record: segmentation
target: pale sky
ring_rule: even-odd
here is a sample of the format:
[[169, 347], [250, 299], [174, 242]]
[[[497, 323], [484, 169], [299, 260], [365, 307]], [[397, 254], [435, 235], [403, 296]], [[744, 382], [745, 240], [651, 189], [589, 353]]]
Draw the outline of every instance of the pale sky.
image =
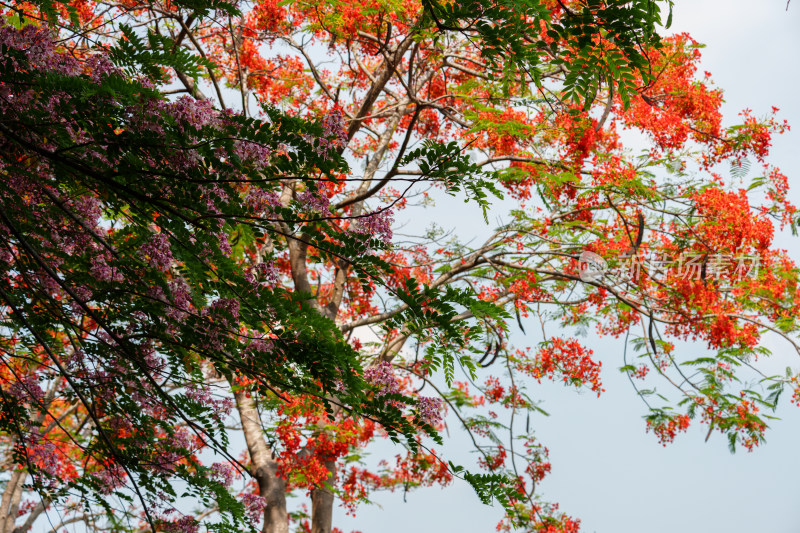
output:
[[[615, 369], [621, 366], [622, 340], [597, 339], [588, 341], [604, 364], [603, 380], [607, 392], [600, 398], [551, 384], [532, 389], [552, 416], [531, 421], [539, 440], [549, 448], [553, 470], [540, 489], [546, 500], [560, 502], [562, 511], [582, 520], [583, 532], [612, 533], [800, 533], [800, 408], [789, 404], [787, 394], [767, 435], [767, 442], [750, 454], [743, 450], [731, 455], [723, 438], [717, 432], [705, 443], [705, 429], [695, 427], [666, 448], [645, 432], [642, 417], [647, 411], [624, 376]], [[776, 106], [795, 129], [776, 140], [770, 160], [789, 176], [794, 204], [800, 204], [800, 106], [797, 89], [800, 84], [800, 3], [794, 2], [786, 12], [786, 0], [751, 1], [737, 0], [676, 0], [672, 32], [688, 32], [704, 45], [702, 69], [710, 71], [716, 84], [725, 90], [724, 114], [732, 121], [740, 110], [750, 108], [760, 117]], [[425, 489], [409, 493], [404, 504], [402, 493], [379, 495], [374, 499], [383, 506], [363, 506], [356, 518], [347, 517], [337, 508], [333, 523], [346, 533], [357, 530], [367, 533], [492, 533], [500, 516], [499, 510], [481, 505], [468, 485], [461, 483], [442, 489]], [[465, 452], [464, 434], [456, 431], [446, 442], [448, 456]], [[770, 366], [800, 368], [800, 361], [784, 350], [778, 352]], [[800, 239], [781, 236], [778, 242], [800, 263]], [[517, 345], [534, 344], [540, 339], [519, 336], [511, 340]], [[400, 452], [382, 446], [379, 454]]]

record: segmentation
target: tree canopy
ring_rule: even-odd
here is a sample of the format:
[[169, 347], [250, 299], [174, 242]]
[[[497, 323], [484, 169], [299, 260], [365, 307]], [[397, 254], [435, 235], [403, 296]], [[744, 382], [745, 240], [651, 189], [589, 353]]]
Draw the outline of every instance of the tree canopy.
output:
[[[671, 17], [671, 2], [639, 1], [398, 2], [374, 1], [150, 1], [5, 3], [0, 32], [0, 173], [0, 318], [0, 432], [5, 470], [0, 519], [4, 531], [26, 531], [56, 510], [59, 522], [96, 530], [332, 532], [332, 508], [338, 501], [352, 513], [375, 492], [468, 480], [483, 503], [500, 502], [507, 513], [498, 530], [577, 532], [580, 521], [539, 498], [535, 487], [550, 470], [546, 447], [535, 438], [536, 384], [547, 378], [602, 394], [601, 366], [621, 368], [649, 408], [647, 428], [666, 444], [695, 419], [749, 450], [763, 441], [769, 415], [787, 385], [800, 396], [798, 376], [763, 376], [758, 365], [765, 334], [778, 334], [796, 351], [797, 270], [787, 254], [771, 245], [775, 228], [796, 225], [796, 210], [787, 200], [787, 178], [767, 161], [771, 138], [788, 127], [773, 114], [760, 118], [747, 111], [731, 126], [721, 116], [722, 93], [698, 67], [700, 45], [687, 35], [661, 36]], [[503, 217], [482, 244], [442, 228], [460, 214], [435, 212], [440, 224], [407, 235], [399, 223], [435, 206], [447, 194], [478, 206], [487, 224]], [[599, 358], [572, 331], [588, 327], [626, 340], [624, 359]], [[449, 463], [442, 430], [459, 424], [481, 457], [475, 466]], [[378, 437], [401, 445], [397, 457], [371, 466], [360, 455]], [[288, 509], [288, 494], [309, 494], [311, 509]], [[647, 147], [637, 153], [626, 146], [628, 129]], [[530, 331], [527, 345], [511, 344], [514, 330]]]

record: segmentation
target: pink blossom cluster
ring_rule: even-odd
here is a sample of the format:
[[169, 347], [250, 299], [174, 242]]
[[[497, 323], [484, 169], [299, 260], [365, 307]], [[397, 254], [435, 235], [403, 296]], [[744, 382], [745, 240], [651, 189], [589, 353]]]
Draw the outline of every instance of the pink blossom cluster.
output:
[[164, 102], [165, 110], [169, 112], [169, 116], [175, 117], [179, 122], [179, 128], [183, 128], [184, 123], [189, 125], [196, 129], [200, 129], [206, 126], [215, 126], [220, 124], [220, 112], [213, 108], [213, 102], [210, 100], [198, 100], [189, 96], [183, 96], [172, 102]]
[[237, 329], [239, 314], [240, 304], [238, 300], [231, 298], [221, 298], [216, 300], [207, 308], [201, 311], [202, 316], [209, 318], [205, 323], [205, 331], [208, 341], [208, 346], [214, 350], [222, 350], [225, 339], [229, 337], [231, 333]]
[[161, 529], [164, 533], [198, 533], [200, 525], [194, 517], [186, 515], [176, 520], [169, 521], [165, 520], [161, 521], [160, 525]]
[[169, 287], [171, 299], [171, 304], [166, 311], [166, 315], [178, 322], [183, 321], [186, 317], [194, 308], [192, 300], [191, 290], [189, 286], [183, 278], [179, 277], [169, 282]]
[[90, 261], [90, 274], [98, 280], [105, 282], [120, 282], [125, 281], [121, 271], [117, 268], [111, 266], [107, 263], [111, 259], [109, 252], [100, 252], [91, 256]]
[[276, 267], [274, 261], [268, 260], [259, 263], [253, 268], [248, 270], [245, 274], [246, 279], [251, 283], [256, 292], [262, 287], [267, 287], [271, 288], [276, 286], [279, 281], [279, 272]]
[[[226, 203], [230, 201], [230, 197], [228, 193], [221, 188], [217, 183], [210, 183], [212, 184], [202, 186], [202, 190], [208, 212], [212, 214], [221, 214], [221, 212], [217, 206], [217, 202]], [[217, 219], [217, 224], [221, 227], [224, 222], [222, 219]]]
[[272, 154], [272, 149], [269, 147], [259, 143], [245, 140], [240, 140], [235, 143], [233, 153], [246, 164], [250, 162], [259, 165], [263, 165], [268, 162]]
[[[149, 382], [143, 378], [134, 377], [135, 375], [128, 372], [130, 378], [122, 380], [125, 386], [133, 391], [130, 394], [131, 399], [137, 403], [142, 412], [147, 413], [157, 419], [166, 419], [166, 412], [163, 403]], [[113, 389], [109, 388], [109, 392], [105, 394], [109, 399], [113, 398]], [[115, 369], [115, 374], [124, 372], [128, 369]], [[112, 377], [107, 380], [112, 382]]]
[[391, 209], [386, 208], [375, 211], [367, 215], [359, 217], [354, 221], [350, 227], [351, 231], [371, 236], [386, 244], [390, 243], [393, 236], [391, 225], [393, 221], [393, 213]]
[[271, 353], [274, 349], [274, 343], [268, 338], [256, 336], [252, 337], [248, 345], [244, 350], [243, 354], [247, 360], [252, 360], [258, 354]]
[[54, 481], [58, 479], [60, 468], [57, 449], [54, 443], [43, 438], [38, 430], [33, 430], [25, 440], [29, 442], [27, 453], [27, 458], [29, 463], [34, 466]]
[[442, 413], [444, 405], [442, 398], [424, 397], [419, 397], [417, 401], [417, 408], [420, 416], [424, 421], [432, 426], [438, 425], [442, 420]]
[[255, 216], [263, 216], [272, 213], [275, 208], [281, 205], [279, 196], [274, 191], [263, 188], [252, 188], [246, 198], [247, 206], [254, 211]]
[[248, 518], [256, 525], [260, 520], [266, 507], [266, 500], [264, 497], [250, 493], [244, 493], [239, 496], [240, 499], [245, 508], [245, 512]]
[[103, 54], [97, 54], [88, 58], [85, 63], [86, 69], [89, 73], [91, 78], [95, 83], [100, 83], [104, 77], [112, 75], [121, 75], [121, 71], [111, 62], [107, 55]]
[[84, 307], [93, 297], [93, 291], [86, 286], [80, 285], [72, 288], [72, 293], [74, 294], [75, 298], [70, 304], [73, 311], [77, 316], [82, 316], [85, 310]]
[[211, 387], [205, 383], [199, 383], [193, 382], [186, 386], [186, 397], [195, 402], [212, 409], [214, 416], [221, 420], [229, 415], [233, 407], [233, 400], [227, 397], [221, 398], [214, 397]]
[[109, 495], [114, 489], [124, 486], [127, 475], [123, 468], [117, 465], [113, 465], [96, 472], [92, 474], [100, 486], [99, 490], [102, 494]]
[[[102, 215], [102, 204], [95, 196], [82, 196], [77, 198], [63, 199], [59, 198], [83, 223], [88, 228], [94, 228], [93, 235], [86, 231], [73, 231], [69, 232], [70, 241], [62, 243], [65, 245], [71, 245], [73, 250], [82, 250], [91, 243], [98, 234], [97, 227]], [[62, 196], [56, 191], [52, 191], [53, 196]]]
[[39, 384], [37, 376], [29, 374], [19, 376], [15, 382], [11, 384], [8, 393], [19, 401], [30, 401], [31, 403], [41, 405], [45, 397], [45, 393]]
[[220, 298], [211, 303], [208, 314], [209, 316], [216, 317], [224, 324], [228, 325], [237, 321], [239, 317], [240, 303], [237, 299], [231, 298]]
[[308, 188], [308, 189], [299, 195], [298, 195], [297, 199], [300, 204], [301, 208], [304, 212], [315, 212], [324, 215], [330, 214], [330, 200], [323, 190], [316, 188]]
[[210, 477], [226, 487], [230, 487], [232, 485], [233, 481], [236, 476], [236, 472], [230, 464], [216, 462], [211, 465], [210, 470]]
[[378, 396], [389, 394], [395, 394], [400, 393], [400, 381], [395, 377], [391, 363], [386, 361], [382, 361], [377, 364], [366, 369], [364, 373], [364, 380], [368, 383], [379, 388]]
[[316, 150], [318, 154], [324, 157], [328, 157], [333, 152], [338, 151], [346, 146], [349, 139], [345, 125], [344, 116], [340, 110], [336, 109], [322, 119], [323, 136], [318, 139], [318, 144]]
[[1, 24], [0, 29], [0, 44], [16, 50], [24, 51], [31, 67], [39, 71], [52, 72], [74, 76], [80, 74], [82, 69], [77, 59], [57, 51], [55, 43], [50, 33], [42, 30], [36, 25], [28, 25], [19, 30], [9, 25]]
[[[232, 252], [232, 247], [229, 241], [229, 235], [225, 231], [221, 230], [213, 234], [221, 252], [229, 257]], [[222, 218], [218, 220], [222, 223]]]
[[163, 272], [167, 272], [172, 264], [173, 258], [168, 237], [162, 233], [156, 233], [145, 243], [140, 248], [140, 253], [143, 258], [150, 266]]
[[191, 433], [184, 427], [177, 427], [173, 434], [161, 439], [156, 448], [152, 452], [152, 457], [158, 458], [152, 462], [151, 467], [156, 471], [173, 472], [179, 460], [184, 456], [184, 452], [193, 450], [195, 447], [193, 442]]

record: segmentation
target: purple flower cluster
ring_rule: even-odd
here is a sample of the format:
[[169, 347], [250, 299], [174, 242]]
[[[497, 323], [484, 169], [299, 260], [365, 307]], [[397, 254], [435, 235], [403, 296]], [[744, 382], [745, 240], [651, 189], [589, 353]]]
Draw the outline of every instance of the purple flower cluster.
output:
[[186, 388], [186, 397], [197, 403], [213, 410], [213, 416], [219, 420], [223, 419], [229, 415], [233, 407], [233, 400], [230, 398], [218, 398], [214, 397], [210, 386], [204, 383], [196, 383], [192, 382]]
[[424, 397], [419, 397], [417, 402], [417, 408], [420, 416], [424, 421], [432, 426], [438, 425], [442, 420], [442, 413], [444, 405], [442, 398]]
[[[214, 183], [210, 185], [206, 185], [202, 187], [202, 190], [208, 212], [214, 214], [220, 214], [221, 212], [217, 206], [217, 202], [224, 204], [230, 201], [230, 197], [228, 193], [221, 188], [218, 184]], [[221, 219], [217, 219], [218, 224], [221, 226], [225, 222]]]
[[90, 260], [90, 272], [97, 280], [105, 282], [122, 282], [124, 278], [121, 272], [116, 268], [109, 265], [110, 254], [106, 253], [93, 254]]
[[92, 474], [92, 475], [100, 486], [99, 489], [102, 494], [109, 495], [114, 489], [124, 486], [127, 475], [123, 468], [117, 465], [113, 465]]
[[302, 210], [306, 212], [315, 212], [324, 215], [330, 214], [330, 200], [326, 194], [322, 190], [309, 188], [298, 196], [297, 200], [300, 204]]
[[259, 165], [263, 165], [268, 162], [272, 154], [272, 150], [270, 147], [250, 141], [242, 140], [236, 142], [234, 148], [233, 153], [245, 163], [251, 162]]
[[250, 190], [246, 200], [248, 207], [253, 210], [255, 215], [259, 216], [263, 216], [272, 212], [274, 208], [280, 206], [280, 199], [277, 193], [271, 190], [258, 187], [255, 187]]
[[336, 109], [326, 116], [322, 121], [323, 133], [323, 137], [319, 138], [316, 150], [319, 156], [328, 157], [331, 152], [337, 151], [345, 146], [348, 141], [348, 135], [346, 130], [344, 117], [340, 110]]
[[366, 369], [364, 373], [364, 379], [370, 384], [380, 388], [380, 391], [376, 394], [380, 396], [387, 394], [396, 394], [400, 392], [400, 383], [394, 375], [391, 363], [382, 361], [377, 364]]
[[383, 208], [375, 211], [367, 215], [357, 218], [351, 226], [351, 231], [358, 233], [369, 235], [377, 239], [386, 244], [390, 243], [393, 236], [391, 225], [393, 221], [393, 212], [387, 208]]
[[213, 463], [210, 468], [210, 472], [209, 474], [211, 478], [217, 481], [226, 487], [230, 487], [233, 481], [236, 476], [236, 472], [230, 464], [224, 463]]
[[262, 337], [256, 336], [251, 338], [249, 343], [243, 352], [244, 359], [253, 361], [257, 354], [271, 353], [274, 349], [274, 344], [270, 339]]
[[182, 321], [191, 311], [194, 308], [191, 295], [191, 289], [184, 279], [179, 277], [169, 282], [169, 287], [172, 305], [169, 306], [166, 311], [167, 316], [178, 322]]
[[266, 500], [264, 497], [250, 493], [244, 493], [239, 496], [241, 501], [245, 508], [245, 512], [250, 520], [255, 524], [259, 522], [263, 514], [263, 512], [266, 506]]
[[239, 317], [240, 304], [239, 301], [233, 298], [219, 298], [212, 303], [209, 309], [209, 316], [219, 317], [225, 325], [229, 325], [231, 322], [228, 317], [235, 323]]
[[154, 459], [150, 466], [154, 471], [169, 472], [174, 472], [177, 464], [187, 451], [190, 452], [194, 449], [191, 433], [184, 427], [177, 427], [173, 434], [163, 439], [157, 444], [156, 449], [152, 450], [152, 456]]
[[[401, 392], [401, 385], [399, 380], [395, 377], [391, 363], [382, 361], [377, 364], [366, 369], [364, 373], [364, 379], [370, 384], [380, 389], [375, 395], [379, 397], [389, 394], [397, 394]], [[420, 418], [429, 425], [436, 426], [441, 423], [443, 415], [444, 403], [441, 398], [425, 397], [422, 396], [417, 399], [416, 408]], [[394, 402], [398, 408], [404, 408], [406, 405], [400, 402]]]
[[51, 34], [32, 24], [24, 26], [20, 31], [10, 25], [2, 24], [0, 28], [0, 44], [16, 50], [24, 51], [32, 68], [42, 71], [59, 73], [74, 76], [79, 75], [82, 69], [78, 60], [66, 54], [60, 53], [56, 50], [56, 45]]
[[186, 515], [177, 520], [171, 521], [164, 521], [160, 524], [161, 530], [165, 533], [198, 533], [200, 525], [194, 517]]
[[186, 123], [197, 129], [207, 126], [212, 126], [220, 124], [220, 112], [213, 108], [213, 102], [210, 100], [198, 100], [189, 96], [182, 96], [174, 102], [166, 102], [165, 104], [170, 115], [178, 119], [179, 123]]
[[40, 433], [34, 429], [26, 439], [29, 443], [27, 453], [29, 463], [34, 465], [48, 476], [54, 481], [58, 479], [60, 467], [58, 459], [58, 453], [54, 443], [43, 439]]
[[140, 253], [150, 266], [163, 272], [167, 272], [172, 264], [173, 258], [169, 243], [168, 237], [162, 233], [155, 233], [148, 242], [144, 243], [140, 248]]
[[86, 66], [90, 73], [91, 78], [96, 83], [100, 83], [104, 77], [112, 75], [122, 75], [121, 71], [113, 65], [107, 55], [103, 54], [98, 54], [88, 58], [86, 61]]
[[207, 338], [209, 347], [214, 350], [222, 350], [224, 341], [238, 326], [240, 304], [238, 300], [231, 298], [222, 298], [215, 300], [208, 308], [201, 310], [201, 315], [208, 318], [205, 325], [205, 331]]
[[45, 394], [44, 390], [40, 387], [39, 382], [36, 376], [28, 374], [19, 376], [17, 381], [11, 384], [8, 393], [19, 401], [29, 401], [33, 404], [41, 405], [44, 400]]
[[220, 250], [224, 255], [229, 256], [232, 252], [232, 248], [230, 243], [228, 234], [224, 231], [220, 231], [213, 234], [216, 240]]
[[73, 300], [70, 304], [74, 313], [79, 316], [83, 314], [84, 309], [81, 303], [86, 304], [93, 298], [93, 292], [86, 286], [81, 285], [73, 287], [72, 291], [78, 300]]
[[273, 261], [264, 261], [256, 265], [256, 269], [266, 282], [273, 284], [277, 284], [279, 280], [279, 273]]

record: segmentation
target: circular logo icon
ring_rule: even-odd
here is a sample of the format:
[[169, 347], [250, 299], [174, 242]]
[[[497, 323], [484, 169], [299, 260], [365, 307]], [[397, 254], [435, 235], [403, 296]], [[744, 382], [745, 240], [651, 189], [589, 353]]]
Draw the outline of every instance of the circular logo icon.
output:
[[587, 282], [597, 282], [603, 277], [607, 268], [607, 263], [602, 257], [595, 253], [588, 251], [581, 252], [579, 259], [579, 274], [582, 281]]

